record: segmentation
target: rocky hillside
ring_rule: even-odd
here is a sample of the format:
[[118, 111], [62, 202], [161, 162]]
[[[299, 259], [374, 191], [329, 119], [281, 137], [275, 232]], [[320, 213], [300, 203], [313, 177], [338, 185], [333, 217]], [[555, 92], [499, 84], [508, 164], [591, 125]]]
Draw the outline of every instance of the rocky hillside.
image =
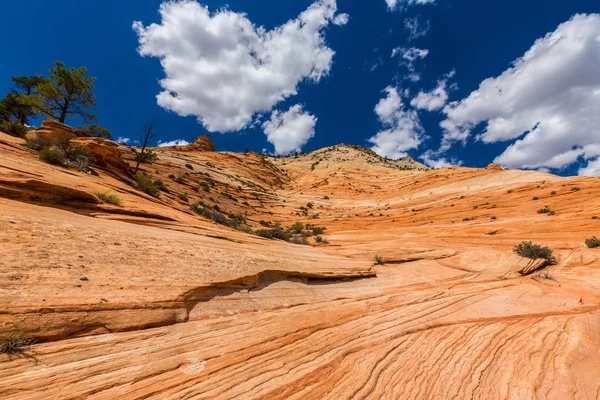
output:
[[[254, 153], [216, 153], [206, 137], [189, 146], [151, 149], [158, 158], [135, 171], [137, 149], [102, 139], [82, 137], [65, 127], [47, 123], [40, 131], [29, 133], [29, 142], [0, 133], [0, 323], [4, 339], [19, 332], [37, 342], [12, 354], [0, 354], [0, 399], [150, 398], [165, 399], [197, 398], [244, 399], [551, 398], [594, 399], [600, 391], [600, 248], [588, 248], [585, 240], [600, 235], [600, 178], [564, 178], [532, 171], [505, 171], [493, 165], [485, 169], [450, 168], [431, 171], [413, 160], [389, 161], [357, 146], [338, 145], [295, 157], [264, 157]], [[48, 164], [30, 140], [36, 133], [55, 138], [68, 133], [66, 140], [86, 147], [93, 157], [86, 168]], [[552, 249], [552, 260], [523, 258], [512, 249], [525, 240]]]

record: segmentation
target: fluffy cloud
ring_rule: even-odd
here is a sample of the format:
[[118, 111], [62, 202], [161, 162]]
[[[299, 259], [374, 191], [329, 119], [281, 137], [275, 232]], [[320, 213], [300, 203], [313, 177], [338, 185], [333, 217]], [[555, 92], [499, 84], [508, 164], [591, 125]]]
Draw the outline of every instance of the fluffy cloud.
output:
[[303, 145], [307, 143], [309, 139], [314, 136], [314, 128], [318, 119], [304, 111], [301, 105], [294, 105], [287, 112], [283, 112], [276, 110], [272, 112], [270, 120], [265, 122], [262, 126], [269, 142], [274, 145], [276, 155], [288, 154], [294, 151], [299, 151]]
[[409, 17], [404, 19], [404, 27], [406, 31], [408, 31], [409, 35], [408, 40], [410, 41], [426, 35], [430, 29], [430, 22], [428, 21], [424, 24], [420, 23], [417, 17]]
[[349, 21], [349, 14], [345, 13], [340, 13], [342, 14], [338, 14], [333, 20], [333, 24], [338, 26], [342, 26], [346, 25]]
[[372, 148], [377, 154], [394, 159], [398, 159], [407, 155], [406, 151], [412, 149], [416, 149], [423, 141], [425, 134], [416, 111], [414, 110], [406, 110], [403, 102], [396, 88], [391, 87], [387, 87], [384, 91], [387, 95], [379, 101], [375, 108], [375, 112], [379, 119], [386, 129], [377, 133], [377, 134], [369, 139], [369, 142], [373, 144]]
[[497, 163], [513, 168], [563, 168], [576, 162], [581, 158], [588, 161], [587, 167], [580, 168], [580, 175], [597, 174], [600, 152], [600, 38], [600, 14], [576, 15], [543, 38], [538, 39], [528, 51], [500, 76], [484, 80], [476, 91], [463, 100], [449, 104], [444, 110], [448, 118], [441, 124], [445, 131], [441, 149], [446, 151], [454, 141], [466, 141], [479, 124], [484, 123], [486, 128], [476, 138], [486, 143], [517, 140], [495, 159]]
[[401, 6], [416, 5], [431, 4], [435, 3], [436, 0], [386, 0], [387, 5], [390, 10], [394, 10], [403, 7]]
[[165, 142], [158, 141], [157, 146], [160, 147], [180, 146], [190, 145], [189, 144], [191, 143], [183, 139], [176, 139], [171, 141]]
[[445, 79], [439, 80], [436, 88], [429, 92], [420, 91], [416, 97], [411, 102], [411, 106], [412, 106], [418, 109], [422, 109], [430, 111], [438, 110], [445, 106], [448, 100], [448, 90], [457, 87], [453, 84], [448, 87], [448, 79], [452, 78], [455, 74], [454, 70], [445, 76]]
[[453, 166], [458, 166], [463, 165], [462, 161], [454, 159], [449, 159], [442, 157], [438, 158], [438, 154], [432, 150], [428, 150], [419, 157], [427, 166], [434, 168], [443, 168]]
[[125, 144], [129, 144], [131, 142], [131, 138], [125, 137], [119, 137], [116, 139], [116, 143]]
[[[252, 121], [254, 114], [268, 112], [279, 102], [297, 93], [297, 85], [304, 80], [318, 81], [329, 73], [334, 53], [325, 43], [324, 30], [335, 19], [336, 0], [318, 0], [296, 18], [270, 31], [256, 26], [243, 14], [224, 9], [211, 14], [207, 8], [194, 0], [166, 1], [160, 7], [161, 23], [144, 27], [141, 22], [134, 22], [133, 27], [138, 34], [140, 55], [158, 57], [166, 75], [160, 82], [163, 90], [157, 97], [159, 105], [182, 116], [194, 116], [210, 131], [228, 132], [243, 129]], [[338, 16], [338, 24], [346, 18]]]
[[418, 60], [422, 60], [429, 54], [429, 50], [426, 49], [398, 47], [392, 50], [391, 58], [392, 57], [400, 56], [400, 64], [406, 66], [409, 71], [408, 79], [415, 82], [420, 80], [420, 76], [416, 71], [415, 65]]

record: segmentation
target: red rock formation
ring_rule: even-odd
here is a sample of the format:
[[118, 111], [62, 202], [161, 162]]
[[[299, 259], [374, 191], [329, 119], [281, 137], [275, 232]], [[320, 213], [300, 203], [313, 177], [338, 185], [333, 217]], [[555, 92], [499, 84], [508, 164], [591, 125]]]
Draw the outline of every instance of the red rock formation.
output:
[[71, 143], [85, 145], [89, 150], [93, 158], [91, 164], [113, 173], [122, 174], [128, 176], [132, 175], [131, 167], [123, 158], [119, 149], [119, 145], [112, 141], [106, 139], [94, 137], [88, 137], [86, 138], [75, 138], [70, 140]]
[[[166, 186], [158, 199], [144, 195], [127, 181], [105, 174], [94, 176], [45, 164], [17, 138], [0, 135], [0, 328], [3, 333], [17, 326], [39, 339], [21, 358], [0, 354], [0, 399], [74, 398], [365, 399], [491, 399], [512, 398], [595, 399], [600, 389], [600, 251], [585, 247], [584, 240], [600, 232], [600, 188], [597, 176], [564, 178], [532, 171], [457, 168], [432, 171], [406, 171], [352, 148], [324, 149], [298, 157], [264, 158], [254, 155], [157, 149], [158, 161], [141, 167]], [[244, 214], [252, 228], [279, 221], [285, 228], [298, 221], [324, 227], [329, 244], [296, 245], [244, 234], [190, 213], [190, 203], [201, 202], [224, 213]], [[513, 246], [525, 240], [553, 248], [557, 263], [527, 277], [533, 263], [513, 253]], [[94, 201], [95, 192], [118, 193], [123, 204], [113, 207]], [[556, 215], [537, 214], [537, 210], [547, 204]], [[131, 160], [134, 153], [122, 146], [123, 158]], [[45, 200], [49, 190], [61, 194]], [[386, 264], [374, 266], [378, 254]]]

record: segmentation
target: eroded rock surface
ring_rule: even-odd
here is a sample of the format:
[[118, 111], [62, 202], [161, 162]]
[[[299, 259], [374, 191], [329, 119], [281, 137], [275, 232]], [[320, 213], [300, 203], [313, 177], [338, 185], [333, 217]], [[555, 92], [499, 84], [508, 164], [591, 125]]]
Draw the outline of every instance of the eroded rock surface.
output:
[[[21, 356], [0, 356], [0, 399], [78, 398], [359, 399], [597, 399], [600, 385], [600, 250], [587, 248], [583, 241], [600, 231], [600, 177], [563, 178], [544, 173], [455, 167], [433, 171], [403, 168], [351, 146], [335, 146], [297, 157], [274, 158], [248, 154], [182, 151], [177, 148], [157, 148], [158, 160], [141, 168], [165, 184], [158, 199], [136, 190], [131, 181], [99, 166], [98, 177], [42, 163], [22, 140], [0, 134], [0, 328], [5, 332], [18, 327], [39, 340]], [[328, 244], [297, 245], [245, 234], [207, 220], [191, 212], [189, 205], [198, 202], [231, 214], [247, 214], [247, 222], [254, 230], [277, 222], [286, 227], [298, 221], [324, 227]], [[558, 263], [526, 277], [520, 274], [531, 262], [512, 253], [513, 246], [525, 240], [553, 248]], [[95, 195], [106, 191], [120, 195], [121, 206], [101, 203]], [[123, 159], [131, 164], [134, 152], [120, 145]], [[553, 216], [536, 212], [546, 206], [555, 211]], [[376, 254], [385, 264], [375, 266]]]

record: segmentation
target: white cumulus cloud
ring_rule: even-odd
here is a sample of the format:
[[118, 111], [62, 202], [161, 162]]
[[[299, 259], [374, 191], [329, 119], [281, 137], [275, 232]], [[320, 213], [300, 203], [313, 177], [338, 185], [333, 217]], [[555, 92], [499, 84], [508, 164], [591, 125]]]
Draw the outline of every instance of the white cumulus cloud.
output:
[[384, 91], [387, 95], [379, 101], [375, 108], [375, 112], [379, 119], [386, 129], [379, 132], [368, 140], [373, 144], [372, 150], [381, 156], [396, 159], [407, 156], [406, 151], [418, 148], [425, 136], [425, 133], [418, 116], [416, 110], [407, 110], [396, 88], [391, 87], [387, 87]]
[[445, 79], [440, 80], [435, 88], [428, 92], [420, 91], [415, 98], [412, 99], [411, 104], [413, 107], [430, 111], [438, 110], [445, 106], [449, 98], [448, 91], [449, 89], [453, 89], [457, 86], [455, 84], [448, 86], [448, 80], [454, 76], [455, 72], [454, 70], [447, 74], [446, 73]]
[[479, 124], [484, 123], [484, 131], [476, 137], [485, 143], [517, 140], [496, 158], [494, 162], [513, 168], [563, 168], [576, 162], [581, 158], [589, 163], [578, 171], [582, 175], [597, 174], [600, 151], [600, 14], [579, 14], [559, 26], [556, 30], [537, 40], [523, 56], [514, 61], [512, 66], [498, 77], [485, 79], [477, 90], [461, 101], [450, 103], [444, 110], [448, 118], [440, 124], [445, 130], [441, 150], [446, 150], [456, 141], [466, 141]]
[[160, 147], [180, 146], [190, 145], [189, 144], [191, 143], [183, 139], [176, 139], [166, 142], [164, 142], [158, 141], [157, 146]]
[[431, 150], [428, 150], [422, 154], [419, 158], [428, 166], [432, 168], [442, 168], [454, 166], [459, 166], [463, 165], [463, 162], [456, 159], [449, 159], [442, 157], [438, 157], [437, 153]]
[[333, 24], [338, 26], [342, 26], [346, 25], [349, 21], [349, 14], [345, 13], [339, 13], [333, 20]]
[[276, 110], [272, 112], [270, 120], [263, 123], [262, 127], [266, 135], [269, 142], [274, 145], [275, 153], [279, 155], [284, 154], [288, 154], [294, 151], [299, 151], [314, 135], [317, 118], [306, 112], [304, 112], [302, 106], [298, 104], [291, 107], [288, 111], [284, 112]]
[[[277, 103], [297, 93], [298, 84], [304, 80], [317, 82], [329, 73], [334, 53], [326, 44], [323, 30], [334, 20], [336, 12], [336, 0], [318, 0], [296, 18], [270, 31], [254, 25], [244, 14], [222, 9], [213, 13], [195, 0], [165, 1], [160, 7], [161, 23], [145, 26], [139, 21], [132, 24], [139, 38], [138, 52], [143, 56], [151, 56], [159, 58], [166, 77], [159, 82], [163, 90], [157, 97], [158, 105], [182, 116], [194, 116], [210, 131], [228, 132], [242, 129], [252, 122], [253, 115], [271, 111]], [[343, 22], [343, 16], [337, 22]]]
[[401, 8], [403, 7], [401, 6], [417, 5], [430, 4], [434, 4], [436, 0], [385, 0], [390, 10], [395, 10]]

